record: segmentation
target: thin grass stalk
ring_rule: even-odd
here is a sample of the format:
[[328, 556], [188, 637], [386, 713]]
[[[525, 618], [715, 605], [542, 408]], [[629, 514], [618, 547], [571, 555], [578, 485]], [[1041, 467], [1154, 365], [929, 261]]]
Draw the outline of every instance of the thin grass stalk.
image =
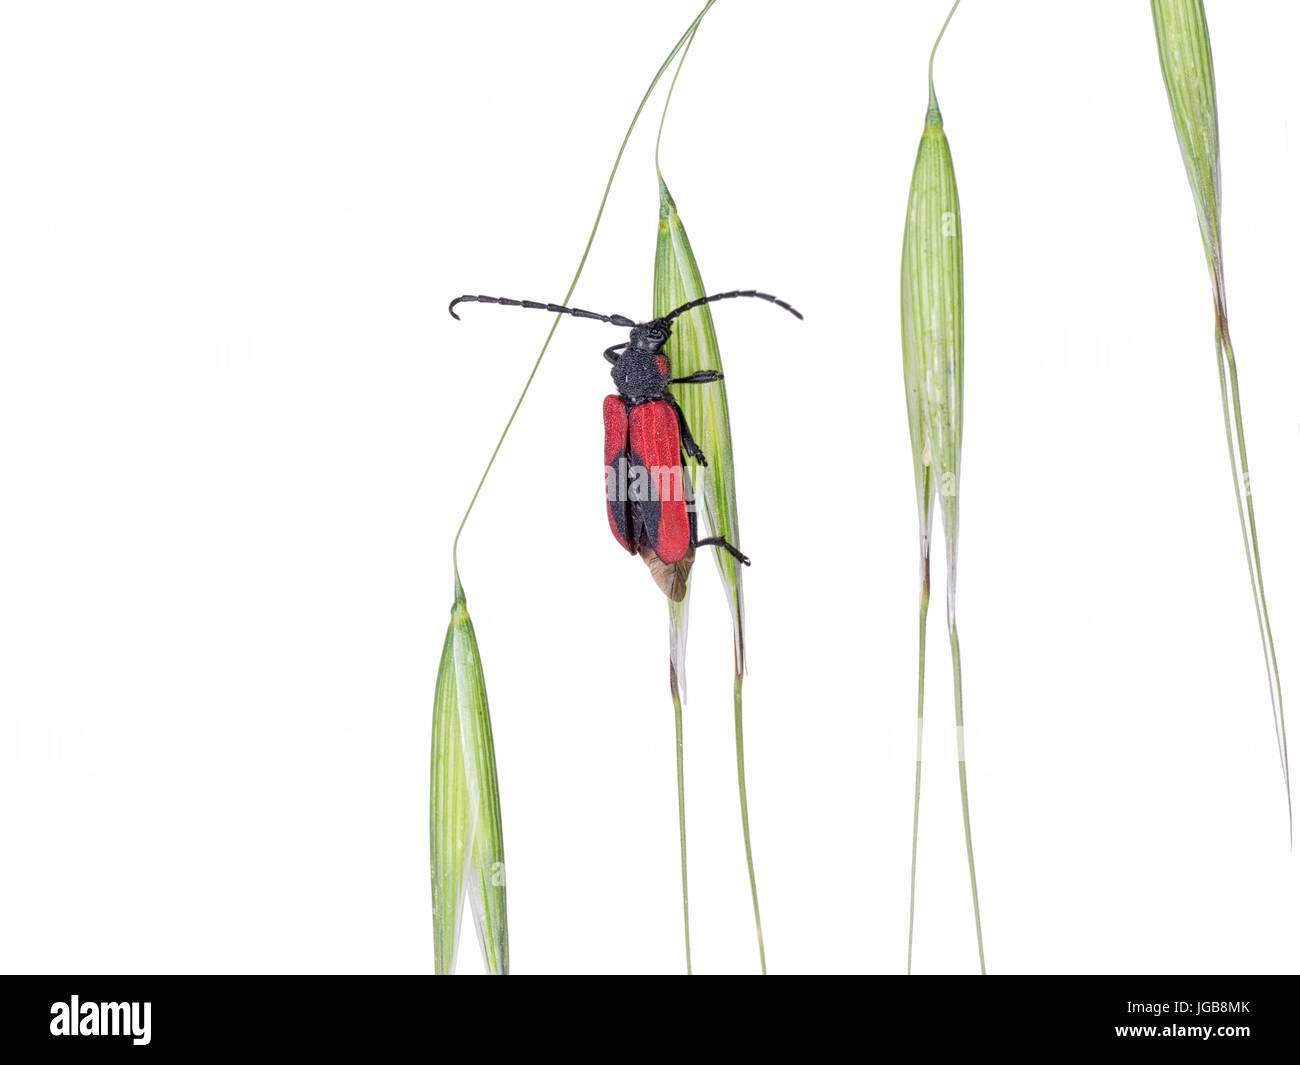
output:
[[909, 910], [909, 972], [914, 920], [916, 851], [919, 823], [921, 742], [923, 721], [925, 651], [924, 635], [928, 606], [928, 572], [933, 498], [937, 494], [944, 527], [947, 570], [947, 615], [952, 665], [962, 811], [981, 973], [985, 966], [971, 827], [964, 741], [964, 714], [956, 604], [957, 557], [964, 378], [963, 260], [960, 206], [951, 154], [934, 86], [933, 65], [939, 44], [959, 4], [954, 3], [931, 50], [929, 69], [929, 103], [910, 190], [901, 269], [901, 309], [905, 384], [916, 486], [921, 548], [921, 595], [918, 682], [917, 782], [914, 803], [912, 882]]
[[[648, 100], [677, 54], [688, 42], [716, 0], [708, 0], [671, 50], [652, 79], [637, 107], [621, 142], [601, 197], [595, 218], [573, 277], [564, 295], [558, 302], [562, 305], [569, 305], [581, 277], [594, 242], [613, 183], [628, 144]], [[517, 400], [484, 469], [458, 528], [453, 543], [453, 564], [459, 580], [457, 557], [458, 543], [473, 508], [544, 358], [557, 328], [564, 315], [556, 314]]]
[[907, 972], [911, 973], [914, 936], [916, 869], [917, 860], [922, 771], [926, 648], [928, 613], [930, 598], [930, 549], [933, 515], [934, 487], [932, 483], [921, 398], [919, 375], [909, 373], [909, 364], [905, 357], [905, 387], [914, 464], [914, 479], [916, 488], [919, 536], [920, 578], [918, 620], [918, 659], [916, 757], [909, 907]]
[[738, 787], [743, 837], [745, 847], [761, 972], [766, 975], [766, 961], [759, 901], [754, 866], [748, 811], [744, 748], [743, 721], [743, 672], [737, 671], [733, 681], [733, 704]]
[[687, 831], [685, 797], [683, 726], [682, 701], [675, 669], [670, 662], [670, 692], [674, 709], [677, 786], [678, 801], [683, 920], [686, 970], [688, 975], [692, 974], [689, 905], [687, 846]]
[[917, 704], [916, 761], [909, 903], [908, 945], [907, 972], [911, 972], [913, 948], [917, 851], [921, 787], [924, 708], [926, 641], [927, 620], [930, 596], [928, 551], [923, 548], [921, 586], [919, 612]]
[[[488, 972], [508, 970], [503, 858], [498, 866], [485, 863], [494, 849], [500, 849], [499, 799], [485, 690], [458, 566], [458, 543], [480, 494], [537, 373], [563, 315], [556, 315], [479, 480], [453, 539], [454, 598], [451, 627], [444, 645], [436, 688], [431, 762], [430, 839], [436, 973], [450, 973], [454, 966], [461, 909], [460, 884], [464, 883], [476, 912]], [[477, 735], [487, 746], [482, 762], [491, 764], [491, 774], [482, 774], [481, 787], [496, 805], [495, 832], [480, 836], [477, 825], [465, 829], [464, 811], [481, 809], [470, 793], [470, 779], [480, 779], [473, 769], [467, 774], [465, 745], [455, 746], [470, 730], [453, 728], [453, 700], [476, 690], [482, 695], [482, 711], [469, 714], [469, 721], [481, 724]], [[612, 186], [628, 144], [648, 100], [675, 57], [682, 50], [716, 0], [707, 0], [655, 73], [635, 111], [616, 154], [595, 217], [572, 280], [560, 303], [568, 305], [581, 277], [596, 236]], [[480, 875], [467, 880], [476, 859]], [[502, 878], [500, 885], [490, 882], [493, 876]], [[461, 668], [472, 660], [474, 670]], [[489, 869], [487, 880], [480, 874]]]
[[[721, 536], [732, 543], [740, 543], [734, 456], [725, 379], [709, 385], [674, 386], [670, 388], [708, 461], [707, 467], [688, 457], [683, 473], [693, 487], [693, 495], [709, 536]], [[679, 74], [695, 38], [691, 35], [668, 90], [654, 152], [661, 199], [654, 276], [653, 313], [659, 316], [691, 300], [707, 295], [690, 242], [659, 164], [659, 149], [668, 108]], [[743, 568], [728, 552], [714, 549], [713, 554], [733, 621], [733, 712], [736, 742], [738, 796], [761, 971], [766, 975], [766, 961], [749, 819], [744, 757], [743, 714], [743, 684], [745, 668]], [[706, 370], [723, 370], [711, 308], [706, 305], [685, 314], [674, 323], [673, 334], [665, 349], [675, 374], [683, 376]], [[685, 689], [685, 658], [691, 579], [686, 571], [686, 595], [678, 602], [669, 601], [670, 627], [670, 687], [678, 722]], [[686, 911], [685, 823], [682, 809], [683, 873], [683, 906]]]
[[1262, 565], [1247, 455], [1236, 359], [1229, 332], [1222, 247], [1220, 161], [1216, 89], [1209, 33], [1202, 0], [1151, 0], [1159, 58], [1172, 115], [1196, 209], [1212, 284], [1215, 312], [1215, 346], [1225, 430], [1238, 514], [1263, 652], [1287, 804], [1289, 833], [1294, 834], [1288, 757], [1280, 678], [1263, 582]]
[[[685, 693], [685, 660], [689, 619], [690, 585], [689, 578], [693, 561], [693, 553], [678, 568], [679, 579], [685, 590], [680, 599], [667, 598], [670, 620], [669, 671], [670, 677], [670, 694], [674, 710], [681, 861], [682, 899], [686, 968], [688, 976], [692, 973], [689, 908], [687, 828], [685, 801], [683, 726], [683, 704]], [[666, 94], [655, 144], [655, 167], [662, 187], [662, 176], [659, 170], [659, 152], [668, 109], [683, 66], [695, 39], [693, 31], [682, 53]], [[693, 475], [689, 466], [683, 466], [683, 480]], [[658, 257], [656, 263], [656, 280], [658, 275]], [[656, 308], [653, 313], [663, 313]]]

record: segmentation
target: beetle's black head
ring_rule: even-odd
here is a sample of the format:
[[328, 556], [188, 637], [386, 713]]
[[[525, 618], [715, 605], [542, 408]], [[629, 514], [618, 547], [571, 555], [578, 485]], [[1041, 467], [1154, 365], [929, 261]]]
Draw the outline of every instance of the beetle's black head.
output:
[[671, 324], [664, 319], [654, 319], [650, 321], [633, 326], [630, 332], [630, 343], [632, 347], [641, 350], [654, 352], [661, 351], [671, 335]]

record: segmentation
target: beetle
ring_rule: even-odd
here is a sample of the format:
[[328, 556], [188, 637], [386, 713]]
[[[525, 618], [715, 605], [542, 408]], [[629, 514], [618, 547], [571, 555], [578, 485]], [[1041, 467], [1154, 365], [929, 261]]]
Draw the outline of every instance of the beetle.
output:
[[627, 552], [642, 555], [662, 591], [677, 602], [685, 596], [686, 578], [696, 547], [711, 546], [728, 551], [738, 562], [748, 566], [751, 560], [722, 536], [698, 538], [695, 509], [688, 499], [683, 464], [687, 455], [706, 467], [707, 461], [668, 385], [705, 385], [723, 379], [720, 371], [706, 370], [674, 378], [665, 346], [671, 337], [673, 320], [692, 309], [726, 298], [756, 298], [768, 301], [802, 319], [802, 315], [787, 302], [757, 290], [737, 290], [698, 298], [647, 322], [638, 323], [622, 315], [607, 315], [550, 303], [466, 294], [451, 301], [448, 310], [456, 320], [456, 305], [471, 302], [513, 306], [592, 319], [630, 330], [629, 339], [603, 351], [618, 393], [605, 397], [603, 408], [608, 522], [615, 538]]

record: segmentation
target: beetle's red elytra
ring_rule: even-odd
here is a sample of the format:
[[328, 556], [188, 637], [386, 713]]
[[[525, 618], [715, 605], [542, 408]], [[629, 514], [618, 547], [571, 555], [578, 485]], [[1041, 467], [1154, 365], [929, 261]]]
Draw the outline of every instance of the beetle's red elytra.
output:
[[630, 328], [629, 340], [604, 350], [618, 392], [603, 401], [607, 511], [610, 528], [618, 544], [630, 553], [643, 555], [660, 589], [677, 602], [685, 595], [685, 574], [697, 546], [713, 546], [726, 550], [746, 566], [750, 560], [723, 537], [698, 538], [695, 514], [683, 465], [689, 456], [705, 467], [708, 460], [692, 435], [682, 410], [667, 387], [672, 384], [701, 386], [722, 380], [721, 372], [709, 369], [674, 379], [665, 346], [671, 336], [671, 322], [683, 313], [718, 300], [751, 296], [771, 302], [801, 319], [802, 315], [785, 301], [755, 290], [738, 290], [695, 299], [658, 318], [640, 324], [620, 315], [606, 315], [555, 304], [467, 294], [451, 301], [448, 310], [454, 318], [457, 303], [476, 302], [543, 310]]

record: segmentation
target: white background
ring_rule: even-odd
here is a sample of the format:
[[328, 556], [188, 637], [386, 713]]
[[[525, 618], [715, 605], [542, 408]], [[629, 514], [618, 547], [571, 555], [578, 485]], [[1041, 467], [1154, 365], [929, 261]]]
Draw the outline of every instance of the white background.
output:
[[[538, 313], [471, 306], [456, 324], [445, 303], [463, 291], [558, 300], [573, 273], [619, 139], [650, 76], [697, 9], [697, 2], [5, 4], [0, 23], [0, 966], [13, 971], [430, 971], [427, 781], [431, 692], [451, 595], [450, 540], [550, 322]], [[972, 811], [990, 972], [1294, 972], [1300, 964], [1300, 858], [1288, 851], [1284, 797], [1223, 438], [1206, 270], [1144, 3], [968, 2], [954, 18], [935, 71], [963, 198], [967, 289], [967, 380], [960, 594]], [[914, 735], [916, 530], [898, 326], [898, 261], [908, 182], [926, 106], [925, 62], [948, 4], [720, 2], [704, 22], [669, 113], [662, 163], [710, 287], [771, 290], [803, 309], [805, 323], [748, 302], [718, 308], [738, 458], [751, 656], [746, 695], [750, 811], [772, 972], [901, 972], [905, 964]], [[666, 686], [666, 611], [643, 566], [617, 550], [602, 513], [600, 399], [611, 387], [600, 353], [618, 331], [565, 320], [465, 533], [460, 561], [492, 694], [509, 869], [512, 961], [516, 972], [679, 972], [682, 967], [672, 716]], [[1283, 681], [1300, 692], [1300, 527], [1295, 172], [1294, 4], [1209, 2], [1221, 111], [1228, 275], [1268, 587]], [[700, 973], [757, 969], [735, 791], [728, 618], [711, 564], [693, 595], [686, 736], [694, 960]], [[915, 962], [921, 973], [975, 970], [941, 598], [933, 612]], [[628, 152], [575, 302], [609, 313], [648, 314], [656, 217], [652, 105]], [[480, 968], [466, 938], [461, 970]]]

